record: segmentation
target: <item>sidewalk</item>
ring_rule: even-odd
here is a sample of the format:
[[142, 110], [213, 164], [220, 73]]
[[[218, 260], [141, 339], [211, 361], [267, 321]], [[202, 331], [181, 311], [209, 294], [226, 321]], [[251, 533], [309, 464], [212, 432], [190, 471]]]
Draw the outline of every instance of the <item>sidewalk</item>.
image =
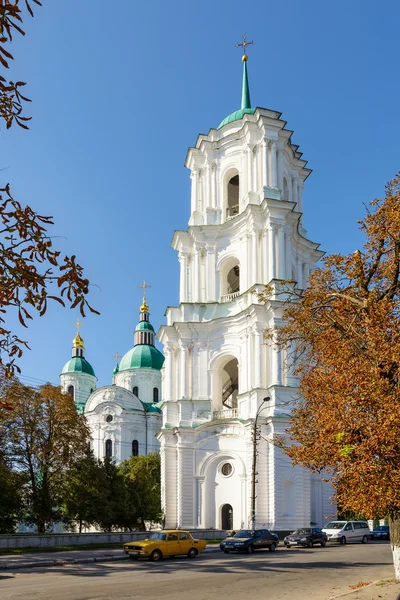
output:
[[[130, 558], [122, 551], [122, 544], [120, 549], [107, 549], [107, 548], [95, 550], [74, 550], [55, 552], [30, 553], [17, 555], [12, 554], [0, 556], [0, 571], [12, 569], [23, 569], [36, 567], [50, 567], [55, 565], [74, 564], [81, 564], [97, 562], [103, 562], [127, 560]], [[208, 544], [204, 552], [219, 552], [219, 544]]]
[[331, 596], [328, 600], [378, 600], [396, 600], [400, 591], [400, 584], [393, 581], [395, 580], [380, 580], [382, 581], [375, 582], [367, 586], [354, 590], [350, 590], [347, 592], [335, 596]]

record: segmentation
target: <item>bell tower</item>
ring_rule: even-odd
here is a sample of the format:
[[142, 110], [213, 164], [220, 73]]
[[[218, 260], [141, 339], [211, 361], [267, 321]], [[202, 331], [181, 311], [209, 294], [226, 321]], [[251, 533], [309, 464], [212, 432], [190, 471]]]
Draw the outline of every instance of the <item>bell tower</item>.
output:
[[[268, 407], [262, 411], [264, 440], [284, 431], [297, 383], [280, 352], [265, 340], [265, 333], [280, 324], [282, 317], [282, 302], [276, 294], [267, 305], [258, 303], [258, 295], [267, 283], [277, 290], [282, 280], [294, 280], [299, 288], [305, 288], [309, 273], [322, 254], [317, 244], [307, 239], [303, 223], [303, 185], [310, 172], [280, 113], [271, 109], [251, 108], [247, 48], [250, 43], [243, 39], [241, 108], [230, 114], [206, 135], [200, 135], [194, 147], [189, 148], [185, 164], [191, 176], [191, 211], [188, 230], [174, 232], [172, 246], [178, 253], [180, 268], [180, 306], [166, 308], [167, 324], [159, 330], [159, 339], [164, 344], [165, 362], [163, 373], [163, 427], [159, 436], [161, 442], [163, 506], [168, 526], [222, 528], [222, 506], [232, 509], [234, 530], [249, 525], [250, 516], [252, 433], [255, 416], [265, 397], [270, 397]], [[260, 455], [257, 496], [257, 520], [277, 529], [310, 524], [310, 475], [291, 464], [278, 450], [264, 441], [259, 446]], [[278, 506], [288, 489], [287, 498], [285, 511]], [[283, 485], [296, 472], [294, 487]], [[281, 468], [278, 478], [276, 468], [285, 462], [287, 470]]]

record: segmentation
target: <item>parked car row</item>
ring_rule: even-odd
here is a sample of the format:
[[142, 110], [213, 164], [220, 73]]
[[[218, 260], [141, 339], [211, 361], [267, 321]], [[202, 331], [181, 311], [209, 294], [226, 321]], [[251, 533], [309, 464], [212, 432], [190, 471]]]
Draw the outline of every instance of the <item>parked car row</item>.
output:
[[[323, 528], [313, 527], [298, 528], [283, 539], [286, 548], [298, 546], [311, 548], [315, 545], [326, 546], [328, 541], [343, 544], [358, 541], [365, 544], [370, 538], [377, 539], [390, 539], [389, 526], [382, 525], [370, 532], [367, 521], [346, 521], [332, 521]], [[206, 540], [194, 539], [189, 531], [175, 530], [152, 531], [147, 539], [125, 543], [123, 549], [130, 559], [135, 560], [142, 558], [147, 558], [153, 561], [158, 561], [165, 557], [173, 557], [177, 555], [184, 555], [194, 559], [206, 546]], [[266, 529], [248, 529], [234, 532], [220, 543], [220, 549], [227, 554], [231, 552], [243, 552], [250, 554], [259, 549], [268, 548], [269, 552], [274, 552], [279, 544], [279, 536]]]

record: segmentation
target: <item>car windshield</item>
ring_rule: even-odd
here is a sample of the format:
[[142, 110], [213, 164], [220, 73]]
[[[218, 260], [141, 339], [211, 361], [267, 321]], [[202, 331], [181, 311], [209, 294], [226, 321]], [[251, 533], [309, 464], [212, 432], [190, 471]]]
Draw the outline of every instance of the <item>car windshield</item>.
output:
[[300, 528], [302, 529], [297, 529], [292, 533], [295, 534], [303, 535], [305, 534], [309, 534], [311, 533], [311, 529], [309, 528]]
[[166, 539], [166, 534], [162, 532], [154, 532], [147, 538], [150, 540], [158, 540], [165, 541]]
[[254, 537], [255, 533], [253, 530], [244, 530], [236, 533], [233, 537], [236, 538], [245, 538]]
[[332, 522], [328, 523], [325, 527], [325, 529], [342, 529], [343, 527], [346, 523], [345, 521], [335, 521], [337, 522]]
[[380, 526], [376, 528], [376, 530], [385, 531], [386, 531], [390, 528], [387, 526], [383, 526], [385, 525], [381, 526]]

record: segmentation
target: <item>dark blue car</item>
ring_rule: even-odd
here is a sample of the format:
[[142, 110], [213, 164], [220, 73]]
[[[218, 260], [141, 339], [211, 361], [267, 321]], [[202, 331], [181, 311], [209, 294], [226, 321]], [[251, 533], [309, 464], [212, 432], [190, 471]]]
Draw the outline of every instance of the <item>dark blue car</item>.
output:
[[375, 528], [372, 532], [372, 538], [375, 539], [381, 539], [390, 540], [390, 535], [389, 526], [387, 525], [380, 525], [379, 527]]

